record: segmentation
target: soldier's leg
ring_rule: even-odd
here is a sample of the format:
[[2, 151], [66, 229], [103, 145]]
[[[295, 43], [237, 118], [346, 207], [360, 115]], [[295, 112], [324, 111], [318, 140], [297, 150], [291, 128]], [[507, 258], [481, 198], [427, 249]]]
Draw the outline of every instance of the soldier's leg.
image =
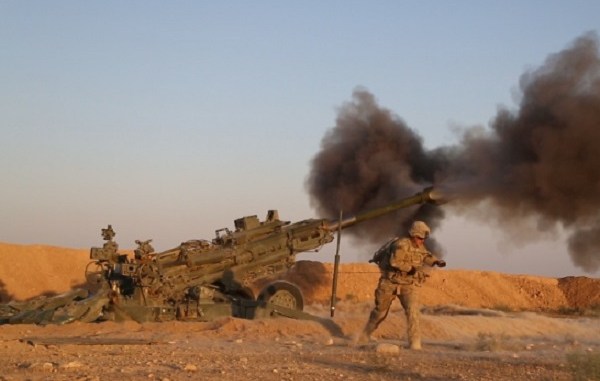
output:
[[386, 318], [393, 300], [395, 298], [397, 285], [386, 279], [382, 278], [379, 282], [377, 289], [375, 291], [375, 306], [371, 312], [367, 323], [363, 331], [363, 337], [369, 337], [376, 329], [382, 321]]
[[404, 309], [407, 320], [407, 333], [410, 349], [421, 350], [420, 314], [420, 306], [418, 300], [418, 293], [417, 288], [413, 285], [407, 285], [405, 286], [401, 286], [399, 298]]

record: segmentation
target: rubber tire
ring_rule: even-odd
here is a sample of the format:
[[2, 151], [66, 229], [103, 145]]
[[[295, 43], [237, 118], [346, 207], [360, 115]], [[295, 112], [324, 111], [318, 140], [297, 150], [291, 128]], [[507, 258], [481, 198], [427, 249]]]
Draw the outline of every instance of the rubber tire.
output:
[[302, 311], [304, 306], [304, 299], [301, 290], [295, 284], [285, 281], [275, 281], [264, 287], [260, 293], [257, 299], [258, 302], [269, 303], [296, 310]]

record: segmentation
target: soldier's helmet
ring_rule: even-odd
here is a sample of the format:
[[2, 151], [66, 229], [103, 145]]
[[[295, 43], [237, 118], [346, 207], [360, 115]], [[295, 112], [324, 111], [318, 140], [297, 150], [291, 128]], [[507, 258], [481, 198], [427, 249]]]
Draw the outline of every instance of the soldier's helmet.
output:
[[414, 221], [409, 231], [409, 235], [412, 237], [417, 237], [422, 239], [426, 239], [429, 235], [431, 230], [430, 229], [423, 221]]

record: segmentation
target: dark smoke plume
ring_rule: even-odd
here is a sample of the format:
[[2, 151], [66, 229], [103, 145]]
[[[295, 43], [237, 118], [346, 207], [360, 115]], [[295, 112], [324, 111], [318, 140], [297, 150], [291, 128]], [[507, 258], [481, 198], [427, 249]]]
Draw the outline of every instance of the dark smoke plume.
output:
[[[432, 184], [436, 166], [433, 157], [424, 150], [421, 137], [390, 111], [379, 107], [371, 94], [364, 90], [357, 90], [354, 94], [354, 100], [341, 107], [337, 120], [336, 126], [323, 138], [321, 150], [312, 161], [312, 169], [307, 182], [314, 204], [320, 213], [330, 218], [338, 217], [340, 208], [346, 216], [381, 206], [404, 197], [410, 196], [423, 189], [423, 184]], [[378, 242], [386, 239], [393, 235], [404, 235], [413, 219], [422, 219], [435, 226], [442, 216], [441, 209], [424, 205], [419, 208], [402, 210], [395, 214], [381, 217], [374, 223], [365, 223], [352, 228], [354, 233], [372, 242]]]
[[[322, 141], [322, 150], [315, 156], [307, 185], [315, 206], [330, 218], [341, 208], [350, 213], [389, 202], [432, 184], [440, 184], [452, 188], [460, 198], [454, 203], [467, 209], [486, 201], [486, 217], [507, 228], [508, 233], [524, 221], [536, 220], [538, 231], [551, 232], [560, 227], [570, 234], [568, 242], [570, 254], [574, 264], [591, 273], [600, 269], [600, 62], [597, 35], [589, 34], [579, 38], [566, 50], [548, 57], [542, 66], [523, 75], [520, 82], [521, 100], [517, 110], [501, 109], [488, 128], [467, 128], [462, 134], [460, 144], [428, 151], [424, 149], [420, 137], [395, 115], [377, 105], [372, 95], [363, 90], [354, 92], [354, 100], [341, 108], [336, 125]], [[358, 231], [376, 241], [387, 235], [406, 232], [406, 226], [398, 226], [398, 218], [407, 223], [414, 218], [421, 218], [435, 226], [443, 216], [438, 209], [422, 207], [413, 215], [406, 211], [400, 216], [390, 217]]]

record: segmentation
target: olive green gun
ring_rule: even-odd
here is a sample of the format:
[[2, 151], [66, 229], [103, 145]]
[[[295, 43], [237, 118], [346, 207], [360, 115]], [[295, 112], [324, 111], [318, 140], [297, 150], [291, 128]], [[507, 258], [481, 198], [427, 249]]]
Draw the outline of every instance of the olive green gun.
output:
[[138, 245], [133, 259], [118, 252], [118, 245], [113, 240], [115, 234], [110, 225], [101, 231], [105, 241], [104, 247], [93, 247], [90, 252], [91, 261], [86, 270], [86, 278], [97, 286], [91, 297], [107, 302], [99, 312], [99, 318], [114, 320], [132, 319], [139, 321], [197, 320], [206, 321], [222, 316], [231, 316], [249, 318], [279, 315], [300, 318], [311, 318], [308, 314], [302, 313], [304, 302], [301, 290], [294, 284], [281, 280], [268, 283], [255, 294], [253, 286], [257, 281], [267, 279], [284, 273], [295, 264], [297, 253], [318, 250], [324, 245], [333, 241], [335, 232], [407, 207], [427, 203], [441, 203], [441, 195], [432, 188], [427, 188], [421, 192], [392, 204], [341, 220], [309, 219], [293, 223], [280, 220], [277, 210], [268, 211], [266, 219], [261, 221], [255, 216], [247, 216], [234, 220], [234, 230], [226, 228], [216, 230], [213, 240], [190, 240], [164, 252], [155, 252], [149, 241], [136, 241]]

